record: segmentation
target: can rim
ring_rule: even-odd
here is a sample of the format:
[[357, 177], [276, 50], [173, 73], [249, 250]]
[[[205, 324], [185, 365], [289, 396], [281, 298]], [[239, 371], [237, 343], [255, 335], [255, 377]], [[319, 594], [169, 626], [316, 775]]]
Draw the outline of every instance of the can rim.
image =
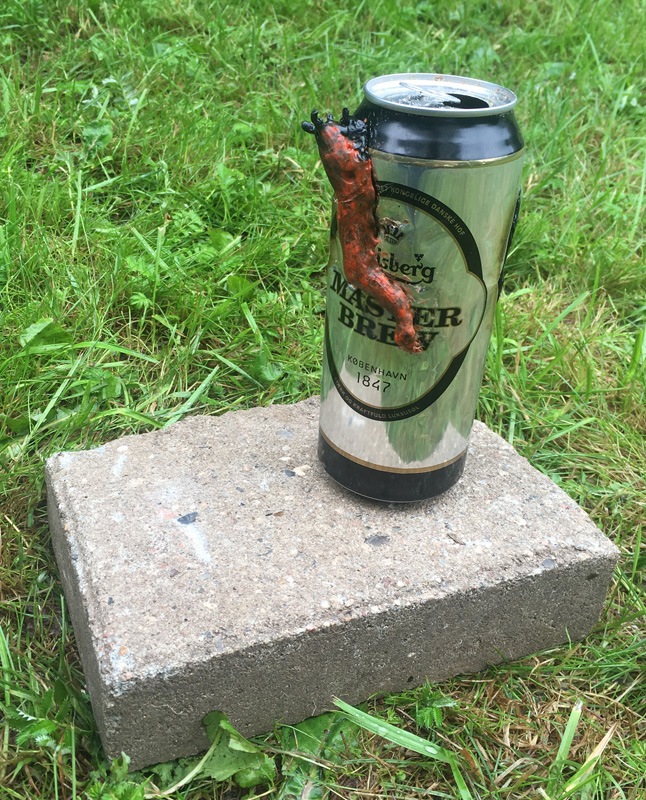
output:
[[[443, 117], [478, 117], [498, 115], [510, 112], [516, 104], [517, 98], [514, 92], [497, 84], [467, 77], [432, 73], [395, 73], [376, 77], [367, 81], [363, 88], [365, 98], [374, 104], [408, 114]], [[417, 90], [419, 96], [426, 94], [434, 96], [440, 102], [455, 101], [456, 96], [464, 96], [486, 104], [482, 107], [457, 107], [453, 105], [430, 107], [409, 102], [405, 103], [392, 98], [406, 89]]]

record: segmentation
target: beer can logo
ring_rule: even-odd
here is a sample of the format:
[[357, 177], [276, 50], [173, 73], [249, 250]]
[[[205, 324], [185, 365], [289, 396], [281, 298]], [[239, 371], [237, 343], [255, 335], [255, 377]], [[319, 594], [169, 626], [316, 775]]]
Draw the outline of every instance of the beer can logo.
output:
[[408, 221], [401, 223], [390, 218], [380, 218], [380, 226], [384, 240], [390, 244], [396, 245], [404, 238], [405, 234], [404, 228]]
[[418, 336], [424, 352], [410, 355], [397, 347], [394, 340], [395, 320], [370, 297], [348, 285], [338, 259], [340, 252], [332, 248], [326, 334], [326, 354], [331, 381], [346, 404], [363, 417], [384, 422], [401, 420], [416, 416], [436, 402], [453, 382], [481, 325], [487, 304], [487, 293], [478, 246], [467, 225], [454, 210], [436, 198], [418, 189], [391, 181], [379, 181], [380, 215], [386, 222], [378, 255], [381, 267], [404, 286], [412, 299]]

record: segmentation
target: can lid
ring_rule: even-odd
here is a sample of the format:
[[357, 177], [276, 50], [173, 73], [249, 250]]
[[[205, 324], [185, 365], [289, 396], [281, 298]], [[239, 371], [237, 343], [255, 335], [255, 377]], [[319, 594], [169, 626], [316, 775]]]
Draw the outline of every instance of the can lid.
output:
[[516, 95], [508, 89], [492, 83], [465, 77], [427, 73], [403, 73], [380, 76], [369, 80], [363, 88], [366, 99], [377, 105], [406, 113], [431, 116], [470, 117], [497, 115], [511, 111], [517, 102]]

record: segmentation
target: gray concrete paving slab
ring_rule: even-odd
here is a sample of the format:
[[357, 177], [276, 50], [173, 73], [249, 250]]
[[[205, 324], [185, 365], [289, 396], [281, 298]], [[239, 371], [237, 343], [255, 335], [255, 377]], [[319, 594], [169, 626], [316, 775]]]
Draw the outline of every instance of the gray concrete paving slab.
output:
[[276, 721], [294, 723], [330, 708], [333, 695], [355, 704], [378, 692], [399, 690], [469, 672], [585, 636], [599, 618], [618, 552], [575, 502], [484, 425], [475, 423], [464, 478], [452, 489], [438, 498], [415, 504], [386, 505], [347, 493], [325, 474], [316, 457], [318, 398], [295, 404], [189, 418], [160, 432], [126, 437], [89, 451], [59, 453], [47, 461], [48, 508], [53, 542], [96, 719], [107, 756], [129, 753], [132, 768], [194, 754], [209, 746], [201, 722], [207, 712], [221, 709], [246, 736], [270, 730]]

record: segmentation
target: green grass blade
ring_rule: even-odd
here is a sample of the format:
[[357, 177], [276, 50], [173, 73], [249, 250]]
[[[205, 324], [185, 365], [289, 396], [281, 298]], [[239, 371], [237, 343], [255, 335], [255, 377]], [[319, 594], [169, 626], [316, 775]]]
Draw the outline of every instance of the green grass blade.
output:
[[582, 420], [569, 424], [550, 435], [543, 440], [543, 445], [547, 444], [572, 433], [580, 428], [591, 424], [598, 423], [597, 417], [589, 417]]
[[164, 426], [165, 427], [174, 423], [191, 410], [191, 409], [199, 399], [208, 389], [215, 376], [220, 371], [220, 366], [216, 365], [202, 382], [191, 394], [182, 406], [175, 412]]
[[88, 350], [77, 358], [67, 377], [61, 382], [46, 406], [43, 413], [30, 431], [21, 443], [21, 448], [24, 452], [30, 442], [44, 423], [51, 410], [55, 408], [58, 401], [72, 381], [76, 373], [87, 358], [90, 351]]
[[450, 764], [452, 759], [450, 754], [442, 748], [416, 735], [385, 722], [334, 697], [334, 704], [344, 712], [351, 720], [367, 730], [382, 737], [393, 743], [411, 750], [424, 756]]
[[472, 800], [472, 796], [457, 765], [456, 756], [443, 748], [433, 744], [425, 739], [381, 720], [346, 703], [334, 697], [334, 704], [352, 721], [369, 731], [397, 745], [418, 753], [423, 756], [449, 764], [451, 769], [462, 800]]
[[250, 375], [244, 370], [233, 362], [216, 352], [210, 350], [210, 354], [219, 360], [224, 364], [234, 371], [241, 375], [258, 387], [262, 387], [262, 384]]
[[129, 419], [142, 424], [152, 426], [156, 428], [160, 428], [164, 427], [164, 423], [147, 415], [133, 409], [127, 408], [114, 408], [92, 414], [92, 418], [95, 422], [99, 420], [112, 417]]
[[642, 170], [640, 190], [635, 209], [634, 219], [628, 236], [628, 241], [632, 242], [634, 239], [642, 216], [642, 212], [646, 187], [646, 158], [645, 156]]
[[572, 744], [573, 739], [581, 717], [583, 706], [582, 700], [577, 699], [571, 712], [563, 734], [559, 748], [555, 760], [550, 768], [546, 794], [551, 795], [559, 782]]
[[644, 346], [646, 331], [646, 325], [639, 330], [636, 336], [629, 364], [622, 382], [624, 385], [629, 384], [635, 379], [639, 368], [644, 359]]
[[76, 252], [80, 229], [82, 210], [82, 172], [80, 169], [77, 174], [77, 200], [76, 204], [73, 234], [71, 249], [71, 260], [74, 261]]
[[526, 357], [530, 358], [544, 341], [564, 319], [581, 305], [591, 294], [587, 291], [581, 294], [573, 301], [554, 319], [546, 326], [537, 340], [529, 351]]
[[153, 364], [159, 364], [159, 359], [153, 356], [143, 353], [138, 352], [130, 348], [108, 342], [96, 341], [84, 341], [72, 346], [76, 349], [90, 348], [102, 350], [101, 349], [129, 356], [130, 357], [143, 360]]
[[[12, 684], [11, 676], [13, 675], [14, 667], [8, 643], [3, 629], [0, 625], [0, 666], [2, 670], [4, 689], [4, 701], [5, 709], [11, 705], [11, 692], [10, 688]], [[5, 775], [7, 759], [8, 759], [10, 730], [8, 721], [5, 720], [2, 736], [0, 756], [0, 785]]]
[[580, 790], [594, 778], [593, 770], [598, 764], [603, 753], [615, 732], [619, 723], [615, 723], [605, 735], [601, 741], [566, 785], [562, 797], [565, 798]]

